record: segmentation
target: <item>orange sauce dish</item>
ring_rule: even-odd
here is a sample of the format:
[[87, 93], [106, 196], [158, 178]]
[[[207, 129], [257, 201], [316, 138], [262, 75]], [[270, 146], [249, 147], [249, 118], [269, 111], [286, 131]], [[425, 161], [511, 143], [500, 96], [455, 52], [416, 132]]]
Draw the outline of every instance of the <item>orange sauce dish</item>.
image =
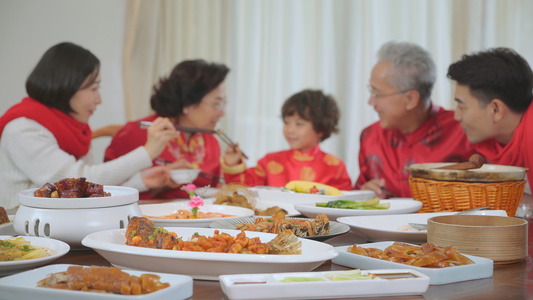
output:
[[194, 216], [193, 215], [192, 211], [188, 210], [179, 210], [169, 215], [159, 216], [150, 216], [144, 215], [144, 217], [154, 219], [197, 219], [218, 218], [233, 217], [236, 215], [232, 215], [212, 212], [198, 212], [196, 217]]

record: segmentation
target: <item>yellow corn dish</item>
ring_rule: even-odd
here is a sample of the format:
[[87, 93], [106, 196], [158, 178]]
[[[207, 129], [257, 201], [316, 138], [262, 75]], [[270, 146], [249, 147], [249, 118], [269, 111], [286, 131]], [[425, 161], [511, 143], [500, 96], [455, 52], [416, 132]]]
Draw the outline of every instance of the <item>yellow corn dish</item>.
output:
[[53, 250], [43, 247], [36, 246], [32, 245], [22, 237], [13, 238], [2, 240], [0, 240], [0, 262], [11, 261], [18, 261], [23, 260], [34, 259], [48, 256], [52, 254]]

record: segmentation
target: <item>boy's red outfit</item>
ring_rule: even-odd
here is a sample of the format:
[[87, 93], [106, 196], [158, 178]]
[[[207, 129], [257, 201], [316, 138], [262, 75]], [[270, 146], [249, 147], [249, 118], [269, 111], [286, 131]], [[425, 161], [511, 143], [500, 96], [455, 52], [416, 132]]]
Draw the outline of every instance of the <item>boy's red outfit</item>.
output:
[[226, 182], [240, 183], [249, 186], [255, 186], [259, 185], [270, 186], [285, 186], [290, 180], [303, 180], [316, 182], [329, 185], [337, 188], [341, 190], [351, 190], [351, 180], [347, 172], [344, 162], [332, 155], [321, 151], [318, 145], [304, 153], [298, 150], [287, 150], [268, 154], [259, 161], [256, 167], [246, 169], [244, 162], [235, 166], [226, 166], [222, 163], [222, 168]]
[[387, 189], [397, 197], [413, 197], [408, 183], [409, 172], [404, 168], [416, 163], [443, 162], [457, 162], [468, 161], [471, 155], [475, 153], [475, 148], [468, 140], [458, 122], [454, 120], [454, 112], [445, 110], [437, 106], [432, 106], [430, 117], [413, 132], [409, 134], [404, 134], [397, 130], [387, 129], [382, 128], [379, 121], [364, 129], [361, 135], [359, 159], [360, 174], [355, 184], [355, 189], [360, 189], [363, 184], [375, 178], [381, 178], [385, 179]]
[[490, 139], [477, 144], [476, 145], [476, 150], [487, 159], [490, 163], [503, 165], [520, 166], [528, 168], [530, 169], [527, 173], [528, 180], [533, 180], [533, 132], [530, 131], [533, 129], [533, 105], [530, 104], [528, 108], [524, 114], [520, 123], [513, 133], [513, 138], [507, 145], [503, 145], [494, 139]]
[[[163, 152], [157, 157], [168, 162], [174, 162], [180, 159], [185, 159], [195, 168], [201, 169], [203, 172], [218, 176], [221, 174], [220, 163], [220, 148], [218, 142], [214, 136], [209, 134], [194, 133], [188, 142], [183, 132], [181, 132], [179, 137], [168, 144]], [[119, 130], [113, 138], [110, 145], [106, 150], [104, 160], [109, 161], [125, 154], [145, 144], [147, 140], [147, 134], [146, 129], [141, 129], [138, 125], [140, 121], [154, 121], [157, 117], [156, 113], [143, 119], [127, 123]], [[140, 199], [165, 199], [188, 198], [188, 192], [179, 189], [169, 189], [161, 191], [147, 191], [140, 194]], [[210, 181], [199, 177], [192, 182], [199, 187], [210, 185], [214, 187], [218, 186], [218, 181]]]

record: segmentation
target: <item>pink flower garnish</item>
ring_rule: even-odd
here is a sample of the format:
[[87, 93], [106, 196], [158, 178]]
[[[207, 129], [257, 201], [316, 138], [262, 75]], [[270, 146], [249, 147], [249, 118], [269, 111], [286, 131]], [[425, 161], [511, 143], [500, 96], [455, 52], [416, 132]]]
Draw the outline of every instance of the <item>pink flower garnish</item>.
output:
[[196, 186], [193, 184], [188, 184], [185, 186], [185, 190], [188, 192], [191, 192], [195, 190], [196, 190]]
[[192, 207], [196, 207], [201, 206], [204, 204], [203, 198], [195, 196], [196, 197], [192, 197], [188, 203], [188, 206]]

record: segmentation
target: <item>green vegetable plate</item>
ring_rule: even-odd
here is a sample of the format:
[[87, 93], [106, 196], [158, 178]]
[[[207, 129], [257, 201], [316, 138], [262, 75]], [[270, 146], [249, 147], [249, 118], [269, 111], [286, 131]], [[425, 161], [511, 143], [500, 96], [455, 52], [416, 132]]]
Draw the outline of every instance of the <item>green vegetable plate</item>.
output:
[[380, 200], [376, 198], [364, 201], [358, 201], [358, 203], [354, 203], [355, 201], [339, 199], [326, 202], [302, 204], [294, 204], [295, 209], [305, 216], [310, 218], [314, 218], [319, 214], [323, 213], [327, 215], [330, 220], [335, 220], [340, 217], [351, 216], [385, 215], [415, 213], [422, 207], [422, 202], [414, 200], [411, 198], [392, 198], [385, 200]]

